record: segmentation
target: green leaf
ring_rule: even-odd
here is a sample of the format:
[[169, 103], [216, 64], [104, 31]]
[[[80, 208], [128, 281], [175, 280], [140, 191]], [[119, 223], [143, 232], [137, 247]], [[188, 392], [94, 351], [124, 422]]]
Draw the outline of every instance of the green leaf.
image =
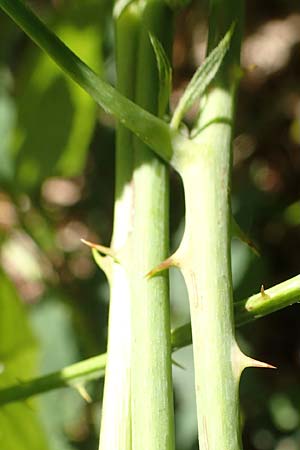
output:
[[[36, 359], [36, 345], [24, 311], [19, 298], [14, 287], [3, 272], [0, 271], [0, 364], [1, 368], [0, 375], [0, 387], [2, 388], [19, 380], [25, 379], [33, 375], [35, 371]], [[47, 449], [44, 433], [35, 409], [35, 403], [16, 403], [8, 405], [2, 406], [0, 410], [0, 448], [7, 450], [43, 450]]]
[[171, 122], [171, 127], [177, 129], [185, 114], [192, 106], [197, 99], [203, 94], [215, 76], [222, 63], [223, 60], [229, 48], [234, 29], [234, 25], [232, 25], [224, 37], [217, 46], [208, 56], [203, 63], [197, 70], [190, 81], [175, 110]]
[[178, 139], [178, 134], [171, 129], [168, 124], [153, 115], [126, 98], [110, 85], [104, 81], [88, 66], [81, 60], [51, 31], [42, 22], [21, 0], [0, 0], [0, 6], [31, 38], [38, 45], [75, 81], [103, 108], [109, 113], [113, 115], [126, 127], [132, 131], [147, 145], [166, 161], [170, 161], [172, 157], [173, 151], [172, 147], [174, 140]]
[[[36, 187], [47, 177], [55, 175], [68, 176], [74, 176], [80, 174], [83, 168], [96, 121], [96, 105], [90, 97], [77, 85], [70, 79], [62, 76], [61, 72], [55, 64], [43, 53], [38, 52], [36, 48], [32, 46], [23, 61], [23, 65], [26, 71], [19, 89], [22, 93], [19, 103], [19, 112], [17, 134], [14, 151], [17, 162], [17, 171], [16, 175], [18, 183], [22, 188], [29, 189]], [[68, 17], [55, 26], [56, 33], [65, 41], [71, 44], [79, 54], [96, 66], [97, 70], [101, 69], [101, 26], [93, 20], [96, 15], [92, 8], [78, 24], [78, 15], [81, 9], [76, 7], [74, 11], [68, 11]]]
[[155, 53], [158, 68], [159, 76], [159, 86], [158, 109], [158, 116], [162, 118], [166, 112], [168, 108], [171, 91], [172, 85], [172, 69], [168, 58], [161, 44], [157, 38], [150, 32], [150, 40]]

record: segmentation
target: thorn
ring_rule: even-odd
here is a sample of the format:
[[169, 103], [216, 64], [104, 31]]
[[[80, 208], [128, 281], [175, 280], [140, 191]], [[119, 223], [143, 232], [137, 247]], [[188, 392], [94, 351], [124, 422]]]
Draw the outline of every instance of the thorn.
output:
[[149, 279], [170, 268], [171, 267], [179, 267], [180, 265], [179, 261], [175, 256], [175, 254], [174, 254], [155, 267], [145, 275], [145, 278]]
[[261, 289], [260, 290], [261, 296], [265, 298], [265, 299], [269, 299], [271, 297], [267, 294], [266, 293], [264, 287], [264, 285], [261, 285]]
[[99, 244], [96, 244], [82, 238], [81, 237], [81, 242], [91, 248], [96, 250], [102, 254], [106, 256], [110, 256], [115, 262], [119, 263], [119, 262], [114, 251], [109, 247], [106, 247]]
[[83, 399], [88, 403], [92, 403], [92, 400], [90, 396], [85, 387], [81, 384], [78, 384], [74, 386], [75, 388]]
[[186, 367], [185, 367], [176, 361], [172, 358], [171, 360], [172, 364], [176, 366], [177, 367], [178, 367], [183, 370], [186, 370]]
[[246, 357], [246, 361], [244, 362], [248, 363], [244, 366], [247, 367], [251, 367], [264, 368], [273, 369], [277, 369], [277, 367], [272, 365], [268, 363], [263, 362], [258, 360], [253, 359], [249, 357]]
[[235, 343], [233, 347], [233, 351], [232, 355], [233, 367], [236, 375], [238, 379], [245, 368], [252, 367], [263, 368], [272, 369], [276, 369], [278, 368], [268, 363], [256, 360], [246, 355], [241, 351], [236, 343]]

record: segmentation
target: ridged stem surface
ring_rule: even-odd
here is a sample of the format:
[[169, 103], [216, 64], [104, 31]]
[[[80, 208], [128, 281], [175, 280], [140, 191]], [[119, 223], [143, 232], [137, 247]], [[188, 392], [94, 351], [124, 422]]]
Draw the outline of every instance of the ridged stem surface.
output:
[[[120, 124], [117, 131], [117, 164], [115, 221], [112, 247], [117, 251], [120, 264], [114, 263], [111, 280], [111, 302], [110, 311], [108, 358], [100, 448], [102, 450], [131, 449], [172, 449], [174, 445], [172, 388], [171, 379], [171, 357], [168, 280], [166, 274], [151, 280], [146, 279], [145, 275], [152, 267], [166, 257], [168, 249], [168, 175], [166, 166], [142, 143]], [[116, 46], [118, 85], [119, 90], [147, 110], [156, 114], [158, 109], [158, 77], [156, 61], [149, 37], [149, 31], [155, 34], [163, 44], [171, 40], [171, 13], [160, 1], [134, 2], [116, 14]]]
[[[131, 289], [128, 268], [128, 261], [130, 261], [129, 244], [132, 226], [133, 192], [132, 183], [134, 154], [132, 133], [119, 123], [116, 132], [116, 162], [114, 224], [111, 247], [119, 256], [120, 262], [112, 262], [111, 268], [110, 291], [110, 303], [108, 335], [107, 361], [102, 411], [99, 450], [131, 450], [131, 342]], [[117, 86], [119, 91], [130, 99], [134, 98], [136, 51], [139, 28], [138, 16], [134, 7], [128, 7], [115, 20], [116, 63], [117, 75]]]
[[234, 329], [230, 243], [231, 239], [230, 224], [231, 210], [230, 206], [231, 148], [235, 93], [237, 80], [241, 14], [240, 1], [220, 1], [212, 0], [211, 5], [209, 31], [209, 50], [216, 45], [235, 20], [236, 27], [230, 49], [216, 78], [208, 90], [197, 124], [193, 131], [192, 145], [183, 150], [179, 170], [182, 176], [185, 193], [186, 209], [186, 227], [184, 237], [179, 252], [180, 265], [187, 285], [190, 303], [195, 373], [199, 444], [201, 450], [241, 450], [238, 391], [240, 374], [243, 366], [243, 356], [235, 343]]
[[[132, 450], [174, 450], [174, 420], [171, 376], [171, 346], [168, 275], [165, 273], [151, 279], [146, 278], [147, 273], [168, 256], [168, 247], [169, 241], [168, 232], [169, 226], [168, 221], [169, 215], [168, 168], [139, 139], [134, 138], [135, 151], [133, 184], [134, 194], [134, 221], [132, 240], [132, 277], [133, 287], [132, 310], [132, 331], [133, 335], [132, 346]], [[149, 37], [150, 31], [169, 52], [172, 35], [172, 19], [170, 11], [163, 2], [157, 1], [139, 2], [141, 9], [141, 27], [137, 60], [136, 96], [135, 101], [141, 106], [154, 114], [158, 114], [158, 95], [159, 89], [157, 65]]]

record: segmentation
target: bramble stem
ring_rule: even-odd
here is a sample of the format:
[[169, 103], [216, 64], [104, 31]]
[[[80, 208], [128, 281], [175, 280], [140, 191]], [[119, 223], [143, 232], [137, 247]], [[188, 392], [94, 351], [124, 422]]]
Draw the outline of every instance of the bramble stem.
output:
[[231, 210], [230, 203], [231, 147], [235, 94], [237, 79], [235, 75], [238, 65], [242, 13], [240, 0], [229, 1], [225, 4], [219, 0], [211, 0], [209, 35], [209, 50], [212, 50], [235, 20], [236, 25], [229, 51], [217, 76], [208, 90], [205, 103], [200, 113], [199, 119], [192, 133], [192, 145], [182, 150], [182, 159], [178, 161], [178, 168], [183, 180], [186, 205], [186, 226], [183, 240], [177, 253], [179, 264], [187, 285], [190, 305], [193, 343], [199, 444], [201, 450], [241, 450], [238, 391], [239, 379], [244, 363], [244, 356], [239, 350], [235, 340], [234, 331], [230, 245], [231, 240], [230, 225]]
[[[171, 375], [171, 356], [168, 281], [166, 274], [150, 281], [144, 276], [151, 267], [166, 257], [168, 250], [168, 182], [167, 167], [139, 140], [119, 124], [117, 135], [117, 178], [123, 181], [117, 189], [113, 246], [117, 250], [121, 268], [113, 265], [119, 276], [111, 279], [112, 295], [108, 362], [113, 367], [107, 375], [100, 443], [100, 450], [135, 449], [160, 449], [172, 450], [174, 446], [173, 409]], [[116, 41], [118, 84], [119, 90], [147, 110], [156, 114], [158, 107], [158, 97], [157, 68], [153, 50], [150, 44], [149, 31], [157, 35], [162, 43], [170, 39], [170, 13], [164, 4], [157, 2], [132, 2], [116, 15]], [[128, 228], [126, 240], [118, 245], [118, 233], [122, 233], [124, 217]], [[121, 215], [117, 214], [121, 203], [126, 200], [126, 189], [129, 194], [129, 201]], [[119, 333], [125, 328], [130, 336], [125, 335], [125, 349], [120, 344]], [[129, 288], [124, 289], [124, 283], [120, 284], [120, 271], [124, 271], [124, 280]], [[128, 299], [124, 302], [122, 289]], [[127, 155], [132, 163], [129, 169]], [[124, 374], [124, 364], [127, 369]]]
[[[132, 183], [134, 154], [132, 133], [118, 122], [116, 134], [116, 176], [113, 235], [111, 246], [114, 251], [121, 253], [119, 262], [112, 263], [110, 286], [110, 310], [109, 315], [107, 361], [104, 390], [100, 435], [99, 450], [131, 450], [131, 368], [131, 287], [127, 267], [130, 261], [129, 244], [132, 229], [133, 187]], [[130, 98], [134, 98], [135, 92], [135, 70], [139, 22], [135, 8], [130, 6], [118, 16], [115, 23], [117, 85], [120, 92]]]
[[[148, 280], [145, 276], [149, 270], [168, 256], [169, 236], [168, 212], [169, 208], [168, 169], [164, 163], [156, 157], [150, 149], [138, 139], [134, 138], [135, 153], [133, 182], [134, 196], [134, 213], [131, 245], [132, 253], [131, 275], [132, 291], [132, 343], [131, 376], [132, 416], [132, 450], [174, 450], [174, 420], [171, 369], [171, 350], [168, 273]], [[139, 45], [136, 61], [136, 85], [135, 102], [156, 115], [158, 112], [158, 70], [154, 52], [149, 37], [149, 31], [155, 36], [169, 53], [172, 35], [172, 15], [165, 3], [158, 1], [147, 1], [143, 3], [138, 2], [141, 27], [139, 37]]]

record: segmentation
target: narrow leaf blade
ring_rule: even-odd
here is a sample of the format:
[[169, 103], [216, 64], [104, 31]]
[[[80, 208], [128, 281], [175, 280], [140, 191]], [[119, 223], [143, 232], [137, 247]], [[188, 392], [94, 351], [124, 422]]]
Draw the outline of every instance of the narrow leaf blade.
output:
[[172, 117], [171, 126], [176, 129], [178, 128], [182, 119], [185, 114], [199, 97], [203, 94], [217, 73], [229, 48], [234, 29], [234, 25], [233, 24], [218, 45], [208, 56], [203, 63], [197, 70], [190, 81], [177, 106]]
[[172, 69], [168, 58], [163, 47], [157, 38], [151, 33], [149, 35], [150, 39], [156, 58], [159, 76], [159, 83], [158, 116], [163, 117], [168, 107], [170, 97], [172, 84]]

